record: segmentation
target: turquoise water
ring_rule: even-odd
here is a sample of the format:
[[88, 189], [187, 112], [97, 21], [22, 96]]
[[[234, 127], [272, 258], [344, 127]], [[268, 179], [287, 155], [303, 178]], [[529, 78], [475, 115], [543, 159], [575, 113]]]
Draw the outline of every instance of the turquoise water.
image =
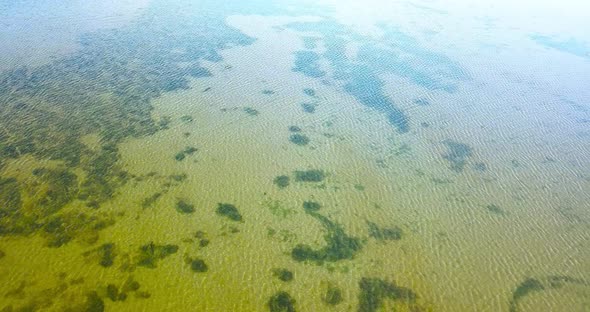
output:
[[179, 0], [153, 1], [56, 1], [0, 1], [0, 281], [0, 310], [7, 311], [590, 311], [590, 305], [590, 71], [587, 5], [495, 2], [473, 4], [438, 1], [384, 2], [286, 1], [235, 3]]

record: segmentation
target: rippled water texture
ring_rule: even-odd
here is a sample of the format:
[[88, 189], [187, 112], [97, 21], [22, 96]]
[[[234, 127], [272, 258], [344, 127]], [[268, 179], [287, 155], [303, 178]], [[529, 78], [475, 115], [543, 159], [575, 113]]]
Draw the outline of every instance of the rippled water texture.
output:
[[0, 311], [584, 311], [590, 311], [590, 88], [590, 41], [585, 3], [554, 4], [505, 1], [473, 4], [438, 1], [235, 1], [0, 1]]

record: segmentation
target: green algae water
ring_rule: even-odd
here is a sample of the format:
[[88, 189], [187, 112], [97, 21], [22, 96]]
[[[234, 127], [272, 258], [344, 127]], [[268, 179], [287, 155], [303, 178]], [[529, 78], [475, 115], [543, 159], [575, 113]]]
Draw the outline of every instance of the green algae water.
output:
[[0, 311], [590, 311], [590, 88], [590, 43], [587, 5], [573, 0], [558, 4], [500, 1], [469, 3], [438, 1], [188, 1], [4, 1], [0, 0]]

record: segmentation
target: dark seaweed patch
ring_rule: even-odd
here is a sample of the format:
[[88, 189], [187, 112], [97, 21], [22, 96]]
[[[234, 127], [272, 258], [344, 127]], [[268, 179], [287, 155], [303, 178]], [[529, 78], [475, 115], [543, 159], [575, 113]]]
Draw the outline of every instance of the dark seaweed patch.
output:
[[178, 161], [182, 161], [183, 160], [189, 155], [191, 155], [195, 153], [198, 149], [194, 147], [188, 146], [185, 149], [179, 152], [175, 155], [175, 159]]
[[289, 129], [290, 132], [300, 132], [302, 129], [300, 127], [296, 126], [290, 126]]
[[442, 156], [443, 158], [449, 161], [451, 170], [457, 172], [461, 172], [464, 168], [468, 159], [468, 158], [472, 156], [472, 148], [466, 144], [450, 140], [446, 140], [442, 142], [448, 147], [448, 152]]
[[[434, 52], [420, 44], [417, 40], [393, 27], [383, 24], [378, 25], [384, 32], [384, 36], [377, 42], [353, 32], [347, 26], [334, 21], [323, 20], [318, 22], [303, 22], [290, 24], [286, 27], [299, 31], [311, 31], [321, 33], [326, 50], [321, 56], [330, 64], [334, 79], [344, 82], [344, 90], [356, 98], [360, 103], [385, 115], [391, 125], [395, 127], [401, 133], [406, 133], [410, 129], [408, 117], [383, 91], [384, 82], [379, 75], [386, 73], [392, 73], [408, 79], [417, 84], [429, 90], [442, 90], [450, 93], [456, 90], [456, 82], [468, 78], [464, 70], [445, 55]], [[315, 77], [313, 70], [304, 71], [306, 67], [319, 70], [319, 56], [310, 51], [298, 51], [295, 55], [295, 67], [311, 77]], [[348, 59], [346, 51], [349, 40], [358, 40], [362, 42], [354, 59]]]
[[199, 247], [203, 248], [204, 247], [208, 246], [210, 242], [209, 239], [207, 239], [203, 238], [199, 240]]
[[432, 104], [426, 99], [424, 98], [418, 98], [420, 99], [416, 99], [412, 102], [414, 102], [414, 104], [421, 106], [428, 106]]
[[503, 209], [498, 206], [494, 204], [491, 204], [486, 206], [487, 211], [488, 211], [491, 213], [499, 215], [504, 215], [505, 213]]
[[316, 52], [304, 50], [305, 51], [295, 51], [295, 63], [292, 71], [296, 72], [300, 72], [309, 77], [316, 78], [325, 76], [326, 72], [321, 69], [319, 62], [321, 58]]
[[86, 302], [83, 311], [90, 312], [103, 312], [105, 309], [104, 302], [98, 295], [96, 291], [93, 291], [86, 295]]
[[307, 95], [307, 96], [314, 97], [316, 96], [316, 93], [314, 89], [309, 88], [305, 88], [304, 90], [303, 88], [303, 93]]
[[514, 312], [518, 311], [518, 304], [523, 298], [533, 293], [541, 292], [550, 289], [558, 289], [565, 286], [567, 284], [585, 287], [589, 287], [590, 283], [582, 279], [561, 275], [553, 275], [542, 278], [527, 278], [523, 281], [513, 290], [509, 311]]
[[312, 211], [306, 211], [306, 213], [320, 221], [327, 233], [323, 236], [327, 245], [319, 249], [314, 249], [308, 245], [300, 244], [292, 249], [291, 255], [294, 260], [300, 262], [305, 261], [309, 261], [319, 265], [323, 264], [323, 262], [333, 262], [348, 259], [352, 259], [356, 253], [362, 249], [362, 242], [357, 238], [348, 236], [340, 225], [333, 222], [324, 216]]
[[294, 172], [295, 174], [295, 180], [298, 182], [322, 182], [325, 178], [325, 174], [322, 170], [299, 170]]
[[516, 311], [517, 305], [519, 300], [531, 293], [536, 292], [543, 291], [545, 288], [542, 283], [538, 280], [533, 278], [528, 278], [516, 287], [512, 294], [512, 299], [510, 305], [510, 312]]
[[95, 215], [88, 215], [84, 213], [79, 213], [70, 212], [63, 214], [58, 214], [52, 215], [42, 227], [43, 231], [41, 233], [46, 238], [48, 247], [60, 247], [68, 243], [75, 238], [78, 238], [87, 242], [88, 243], [95, 243], [98, 239], [98, 232], [115, 223], [112, 219], [105, 218]]
[[144, 209], [152, 206], [163, 194], [162, 192], [158, 192], [143, 200], [141, 205]]
[[308, 212], [315, 212], [320, 210], [321, 206], [321, 204], [317, 202], [311, 201], [305, 201], [303, 204], [303, 208]]
[[4, 258], [5, 256], [6, 255], [4, 251], [0, 250], [0, 259]]
[[249, 107], [245, 107], [244, 109], [243, 107], [243, 111], [249, 115], [252, 116], [257, 116], [259, 113], [259, 111], [253, 108]]
[[310, 140], [307, 136], [297, 133], [290, 135], [289, 141], [295, 144], [300, 146], [304, 146], [308, 144], [310, 141]]
[[273, 183], [281, 189], [286, 187], [289, 186], [290, 182], [290, 180], [289, 176], [283, 175], [279, 176], [277, 176], [273, 181]]
[[162, 245], [157, 245], [152, 242], [147, 244], [140, 247], [140, 252], [136, 262], [138, 266], [143, 266], [149, 268], [157, 268], [157, 262], [171, 255], [176, 253], [178, 250], [178, 246], [170, 244]]
[[296, 300], [291, 297], [288, 293], [284, 291], [280, 291], [271, 297], [268, 303], [269, 310], [272, 312], [295, 312], [295, 306]]
[[180, 117], [180, 120], [185, 123], [190, 123], [194, 121], [192, 120], [194, 120], [192, 116], [188, 115], [184, 115]]
[[242, 221], [242, 217], [237, 208], [232, 204], [223, 203], [219, 203], [217, 209], [216, 208], [216, 213], [221, 216], [224, 216], [234, 221]]
[[311, 103], [302, 103], [301, 106], [304, 112], [309, 113], [314, 113], [316, 108], [316, 105]]
[[208, 267], [206, 263], [201, 259], [191, 259], [190, 264], [191, 270], [195, 272], [200, 272], [198, 273], [206, 272], [208, 271]]
[[369, 312], [378, 311], [382, 306], [384, 299], [391, 299], [395, 301], [401, 301], [405, 303], [412, 304], [416, 301], [416, 294], [411, 289], [398, 286], [394, 283], [388, 282], [384, 280], [376, 278], [362, 278], [359, 284], [360, 291], [359, 296], [359, 305], [357, 310], [360, 312]]
[[195, 211], [194, 205], [191, 204], [182, 199], [177, 200], [176, 209], [179, 213], [187, 214], [192, 213]]
[[121, 288], [121, 291], [126, 293], [127, 292], [133, 292], [139, 290], [140, 286], [141, 287], [139, 283], [133, 279], [133, 277], [129, 276], [131, 277], [128, 277]]
[[369, 236], [381, 241], [388, 240], [400, 240], [402, 237], [402, 231], [399, 227], [383, 228], [380, 227], [376, 224], [372, 222], [367, 222], [369, 229]]
[[286, 282], [293, 280], [293, 276], [294, 277], [292, 272], [286, 269], [280, 268], [282, 269], [274, 269], [272, 274], [280, 280]]
[[117, 301], [119, 298], [119, 289], [113, 284], [108, 284], [106, 289], [107, 297], [112, 301]]
[[113, 243], [106, 243], [99, 247], [98, 251], [100, 256], [99, 264], [104, 267], [110, 267], [113, 265], [116, 255], [114, 251], [114, 247], [115, 247]]
[[480, 172], [483, 172], [487, 170], [487, 165], [484, 163], [480, 162], [473, 164], [473, 169]]
[[322, 299], [325, 304], [332, 305], [332, 306], [337, 305], [342, 302], [343, 298], [341, 289], [331, 284], [329, 284], [328, 288], [325, 295], [324, 295]]

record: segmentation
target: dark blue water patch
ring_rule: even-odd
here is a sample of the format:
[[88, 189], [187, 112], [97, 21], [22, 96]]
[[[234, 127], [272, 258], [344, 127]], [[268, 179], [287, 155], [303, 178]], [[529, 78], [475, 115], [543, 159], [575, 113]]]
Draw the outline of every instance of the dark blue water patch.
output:
[[[321, 56], [327, 60], [331, 67], [332, 78], [343, 82], [345, 91], [352, 95], [361, 103], [386, 115], [387, 120], [401, 133], [409, 132], [409, 117], [387, 97], [382, 89], [385, 82], [378, 76], [390, 73], [407, 78], [416, 84], [430, 90], [442, 90], [450, 93], [456, 91], [458, 81], [469, 78], [462, 68], [445, 55], [431, 51], [420, 45], [418, 41], [394, 28], [383, 24], [378, 25], [384, 30], [385, 35], [379, 41], [358, 35], [346, 26], [332, 20], [325, 20], [318, 22], [304, 23], [292, 23], [285, 26], [298, 31], [320, 33], [326, 50]], [[348, 59], [346, 52], [346, 46], [352, 41], [360, 45], [355, 59]], [[316, 64], [319, 60], [315, 53], [308, 63]], [[428, 101], [420, 99], [414, 103], [420, 105], [427, 105]], [[298, 60], [302, 59], [297, 55], [303, 52], [299, 50], [296, 54]]]
[[317, 41], [318, 41], [322, 38], [314, 37], [309, 37], [307, 36], [302, 38], [304, 44], [304, 48], [308, 50], [312, 50], [317, 48]]
[[448, 139], [442, 142], [447, 146], [448, 150], [447, 153], [443, 154], [443, 158], [449, 162], [450, 168], [453, 171], [458, 172], [462, 172], [465, 167], [467, 163], [467, 160], [471, 157], [473, 153], [472, 149], [469, 145], [452, 140]]
[[302, 103], [301, 106], [304, 112], [309, 113], [314, 113], [316, 108], [316, 104], [310, 103]]
[[307, 95], [307, 96], [314, 97], [316, 96], [316, 93], [314, 89], [309, 88], [305, 88], [304, 90], [303, 88], [303, 93]]
[[303, 51], [295, 51], [295, 63], [292, 69], [295, 72], [300, 72], [309, 77], [313, 78], [317, 78], [325, 76], [326, 72], [321, 69], [319, 62], [321, 58], [318, 54], [312, 51]]
[[574, 38], [564, 39], [559, 39], [555, 37], [544, 35], [538, 34], [534, 34], [529, 36], [529, 38], [538, 44], [567, 53], [575, 55], [583, 58], [590, 59], [590, 45], [584, 42], [582, 42]]
[[409, 131], [409, 122], [407, 117], [404, 112], [397, 108], [393, 103], [383, 92], [382, 88], [384, 84], [367, 66], [356, 66], [356, 70], [353, 71], [351, 77], [344, 86], [344, 90], [356, 98], [360, 102], [368, 107], [375, 109], [385, 114], [390, 124], [396, 127], [400, 133], [405, 133]]

